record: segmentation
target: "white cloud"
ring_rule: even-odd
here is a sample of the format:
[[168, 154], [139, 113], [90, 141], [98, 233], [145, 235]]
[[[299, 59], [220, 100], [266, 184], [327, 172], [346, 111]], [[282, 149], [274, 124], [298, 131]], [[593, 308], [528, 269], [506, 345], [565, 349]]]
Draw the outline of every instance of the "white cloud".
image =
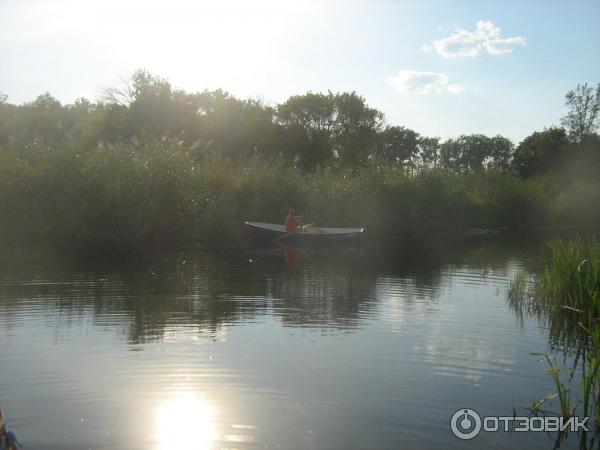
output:
[[463, 86], [456, 84], [449, 84], [447, 87], [447, 91], [452, 94], [455, 94], [462, 93], [464, 90]]
[[423, 44], [421, 47], [421, 51], [428, 53], [432, 51], [433, 49], [433, 47], [427, 44]]
[[512, 52], [516, 46], [524, 46], [526, 41], [524, 37], [519, 36], [513, 37], [502, 37], [500, 28], [496, 26], [490, 21], [477, 21], [475, 32], [458, 28], [452, 35], [433, 42], [433, 46], [438, 54], [443, 57], [452, 59], [459, 58], [475, 58], [486, 52], [492, 55], [500, 55]]
[[422, 72], [411, 70], [400, 70], [396, 76], [388, 78], [388, 82], [400, 93], [407, 94], [439, 94], [444, 93], [457, 94], [463, 92], [464, 88], [457, 84], [451, 84], [447, 75], [442, 73], [430, 72]]

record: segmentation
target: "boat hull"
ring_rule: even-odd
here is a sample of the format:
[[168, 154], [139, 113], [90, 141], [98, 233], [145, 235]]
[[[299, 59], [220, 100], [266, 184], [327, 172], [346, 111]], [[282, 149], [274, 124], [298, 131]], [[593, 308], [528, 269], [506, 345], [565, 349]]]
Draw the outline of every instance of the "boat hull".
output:
[[291, 243], [311, 243], [351, 241], [359, 239], [364, 232], [364, 228], [331, 228], [309, 227], [288, 235], [283, 225], [257, 222], [245, 222], [246, 227], [250, 238], [257, 241], [272, 241], [276, 239], [282, 242]]

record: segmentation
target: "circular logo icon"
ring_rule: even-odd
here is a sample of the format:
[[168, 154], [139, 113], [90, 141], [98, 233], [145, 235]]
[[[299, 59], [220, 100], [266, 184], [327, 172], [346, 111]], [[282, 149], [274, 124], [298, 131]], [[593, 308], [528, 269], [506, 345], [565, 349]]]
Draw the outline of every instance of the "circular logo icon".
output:
[[453, 415], [450, 421], [451, 429], [454, 435], [459, 438], [465, 440], [469, 440], [475, 438], [479, 433], [482, 425], [480, 416], [475, 410], [467, 408], [463, 408], [456, 411]]

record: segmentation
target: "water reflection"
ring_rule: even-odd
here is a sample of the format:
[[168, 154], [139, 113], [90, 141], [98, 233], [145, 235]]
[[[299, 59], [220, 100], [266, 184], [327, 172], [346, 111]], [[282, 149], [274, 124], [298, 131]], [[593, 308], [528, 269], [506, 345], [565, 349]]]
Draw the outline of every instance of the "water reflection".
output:
[[368, 314], [375, 302], [376, 275], [362, 272], [360, 268], [341, 264], [338, 255], [318, 255], [304, 254], [294, 268], [282, 263], [282, 255], [288, 248], [220, 255], [210, 254], [178, 256], [129, 273], [75, 274], [36, 274], [27, 280], [4, 278], [0, 292], [0, 301], [8, 326], [13, 322], [7, 317], [14, 312], [32, 307], [37, 311], [40, 306], [52, 314], [51, 325], [56, 319], [64, 326], [72, 325], [74, 318], [92, 315], [95, 325], [120, 328], [131, 344], [140, 344], [163, 339], [167, 328], [178, 325], [195, 325], [200, 333], [217, 334], [219, 329], [226, 324], [246, 323], [261, 319], [266, 311], [271, 311], [282, 323], [295, 326], [316, 326], [326, 328], [351, 328], [357, 326], [361, 317]]
[[291, 245], [284, 247], [284, 256], [286, 264], [286, 266], [290, 268], [295, 267], [298, 261], [298, 250], [295, 246]]
[[[254, 249], [178, 254], [143, 264], [115, 269], [93, 268], [5, 270], [0, 273], [0, 346], [3, 352], [3, 374], [0, 378], [1, 405], [18, 418], [10, 424], [35, 448], [55, 449], [244, 448], [426, 448], [468, 447], [450, 438], [447, 424], [452, 412], [466, 403], [484, 414], [510, 414], [515, 399], [544, 395], [552, 386], [530, 375], [540, 369], [528, 353], [546, 350], [545, 335], [527, 317], [519, 328], [505, 302], [504, 290], [514, 268], [525, 262], [493, 245], [450, 252], [352, 249], [326, 250], [298, 249], [292, 265], [284, 248]], [[493, 441], [482, 436], [479, 447], [541, 447], [535, 436], [496, 436]]]

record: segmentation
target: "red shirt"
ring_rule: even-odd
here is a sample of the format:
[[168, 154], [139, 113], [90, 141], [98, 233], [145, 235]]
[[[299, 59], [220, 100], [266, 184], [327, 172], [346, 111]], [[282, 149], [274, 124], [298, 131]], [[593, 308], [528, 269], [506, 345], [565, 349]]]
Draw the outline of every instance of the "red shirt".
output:
[[286, 231], [288, 232], [292, 232], [296, 230], [297, 229], [298, 221], [297, 216], [296, 216], [289, 214], [288, 215], [286, 219]]

